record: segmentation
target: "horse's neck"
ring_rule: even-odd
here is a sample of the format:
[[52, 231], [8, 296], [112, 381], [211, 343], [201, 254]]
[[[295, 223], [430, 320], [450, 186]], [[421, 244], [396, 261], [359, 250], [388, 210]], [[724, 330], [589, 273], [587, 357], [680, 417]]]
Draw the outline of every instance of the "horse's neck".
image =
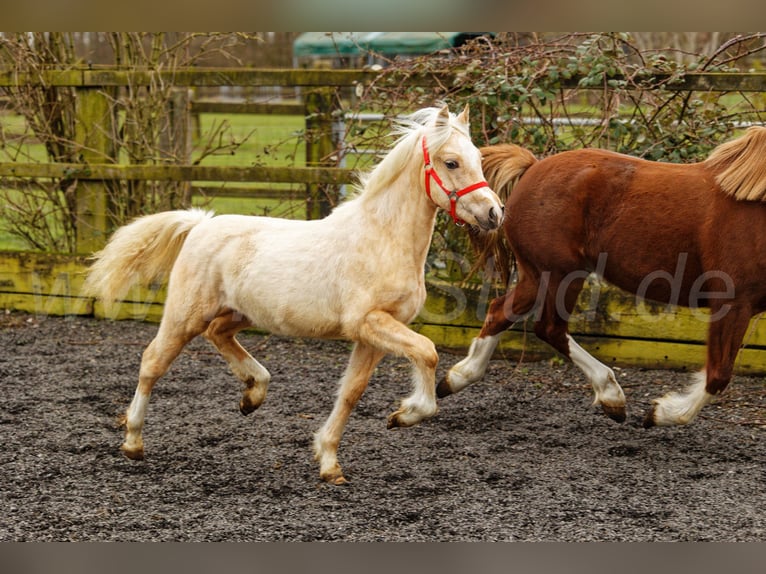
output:
[[363, 223], [380, 235], [376, 240], [401, 244], [401, 249], [415, 258], [417, 263], [424, 262], [431, 242], [437, 210], [436, 206], [426, 194], [422, 184], [422, 174], [416, 169], [406, 169], [384, 189], [379, 189], [373, 194], [360, 197], [361, 202], [359, 216], [367, 220]]

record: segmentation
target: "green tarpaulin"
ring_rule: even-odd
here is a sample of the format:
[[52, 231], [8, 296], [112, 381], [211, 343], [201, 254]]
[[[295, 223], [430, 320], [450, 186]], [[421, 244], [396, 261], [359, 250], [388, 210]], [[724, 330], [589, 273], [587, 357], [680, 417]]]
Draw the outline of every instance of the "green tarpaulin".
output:
[[293, 44], [293, 56], [298, 57], [318, 57], [349, 56], [363, 54], [366, 50], [366, 37], [377, 33], [365, 32], [306, 32], [297, 37]]
[[490, 33], [464, 32], [309, 32], [301, 34], [294, 42], [293, 51], [295, 57], [320, 57], [349, 56], [366, 54], [370, 51], [391, 56], [399, 54], [408, 55], [425, 54], [462, 45], [468, 39]]

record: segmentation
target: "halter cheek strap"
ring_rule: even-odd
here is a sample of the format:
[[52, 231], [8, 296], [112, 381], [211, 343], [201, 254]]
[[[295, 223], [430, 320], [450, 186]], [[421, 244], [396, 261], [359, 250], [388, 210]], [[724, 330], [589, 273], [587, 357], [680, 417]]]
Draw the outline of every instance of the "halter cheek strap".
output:
[[431, 163], [425, 136], [422, 137], [422, 146], [424, 159], [425, 179], [425, 190], [429, 198], [433, 201], [431, 193], [431, 180], [432, 178], [445, 194], [449, 197], [450, 203], [450, 208], [449, 213], [456, 225], [462, 226], [466, 223], [458, 217], [456, 213], [457, 202], [460, 197], [478, 189], [490, 186], [486, 181], [481, 181], [456, 191], [447, 189]]

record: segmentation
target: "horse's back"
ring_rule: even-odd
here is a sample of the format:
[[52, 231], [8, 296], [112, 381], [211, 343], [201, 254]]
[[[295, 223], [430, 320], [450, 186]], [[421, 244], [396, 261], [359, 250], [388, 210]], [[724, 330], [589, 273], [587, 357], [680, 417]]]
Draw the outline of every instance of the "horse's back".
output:
[[[702, 164], [674, 164], [649, 161], [605, 150], [584, 149], [564, 152], [541, 160], [529, 168], [514, 189], [507, 207], [506, 232], [519, 262], [542, 271], [555, 269], [564, 274], [579, 269], [600, 270], [606, 278], [624, 289], [636, 291], [648, 275], [659, 273], [681, 278], [684, 285], [691, 283], [705, 271], [711, 262], [705, 260], [712, 241], [723, 241], [720, 237], [722, 221], [725, 229], [728, 213], [741, 209], [720, 192], [710, 171]], [[669, 297], [670, 282], [654, 282], [648, 294], [651, 299], [663, 300]]]

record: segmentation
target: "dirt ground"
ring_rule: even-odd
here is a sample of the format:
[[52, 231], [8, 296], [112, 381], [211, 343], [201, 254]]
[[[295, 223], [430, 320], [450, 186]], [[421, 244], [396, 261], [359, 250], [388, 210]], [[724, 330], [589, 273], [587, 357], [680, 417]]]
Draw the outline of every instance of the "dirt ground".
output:
[[[203, 339], [194, 340], [155, 389], [145, 426], [146, 461], [128, 461], [118, 450], [123, 435], [116, 422], [134, 392], [141, 352], [157, 330], [152, 324], [6, 314], [0, 318], [0, 508], [0, 541], [589, 541], [760, 541], [766, 539], [766, 389], [762, 378], [737, 377], [722, 397], [689, 427], [642, 429], [641, 419], [652, 398], [687, 384], [689, 373], [621, 368], [617, 374], [629, 400], [629, 419], [620, 426], [591, 406], [592, 394], [580, 373], [570, 364], [494, 360], [483, 382], [441, 401], [438, 415], [414, 428], [386, 430], [386, 417], [409, 391], [409, 365], [402, 359], [388, 358], [380, 365], [346, 429], [338, 457], [351, 484], [338, 488], [321, 483], [311, 452], [311, 436], [331, 410], [336, 384], [348, 356], [348, 343], [286, 339], [243, 333], [241, 341], [273, 373], [266, 403], [248, 418], [239, 414], [240, 383], [233, 378], [221, 357]], [[439, 376], [461, 357], [442, 353]]]

